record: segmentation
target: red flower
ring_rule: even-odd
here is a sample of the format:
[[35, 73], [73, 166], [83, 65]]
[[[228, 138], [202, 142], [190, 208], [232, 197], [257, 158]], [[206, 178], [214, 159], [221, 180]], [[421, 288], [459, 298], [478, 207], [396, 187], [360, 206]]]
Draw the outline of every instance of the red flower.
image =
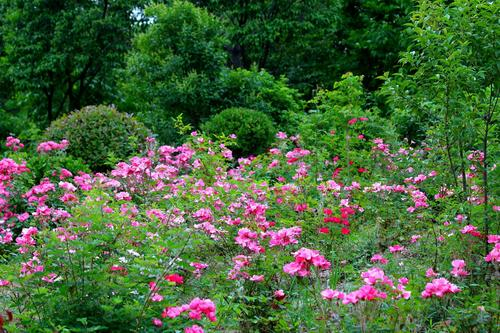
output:
[[116, 272], [124, 276], [128, 274], [127, 269], [124, 267], [116, 265], [114, 265], [110, 267], [110, 271], [112, 272]]
[[325, 223], [340, 223], [342, 222], [341, 218], [333, 216], [334, 217], [325, 217], [324, 220]]
[[171, 274], [166, 276], [165, 275], [165, 280], [172, 282], [179, 285], [179, 284], [183, 284], [183, 277], [177, 274]]
[[336, 168], [332, 176], [332, 178], [336, 178], [342, 170], [342, 168]]
[[328, 234], [329, 232], [329, 228], [325, 227], [319, 228], [319, 233]]
[[342, 228], [341, 231], [342, 234], [347, 235], [350, 233], [350, 230], [346, 228]]

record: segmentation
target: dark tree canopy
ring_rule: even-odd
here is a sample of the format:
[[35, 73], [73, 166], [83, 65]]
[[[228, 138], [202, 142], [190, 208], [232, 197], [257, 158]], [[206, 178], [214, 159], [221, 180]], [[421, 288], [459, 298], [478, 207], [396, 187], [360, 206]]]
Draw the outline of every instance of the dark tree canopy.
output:
[[145, 31], [135, 36], [133, 48], [126, 58], [127, 67], [120, 75], [121, 108], [139, 114], [152, 129], [157, 132], [164, 141], [172, 141], [176, 134], [172, 127], [171, 118], [183, 113], [187, 121], [196, 125], [211, 114], [211, 105], [218, 95], [218, 78], [226, 60], [224, 28], [219, 20], [204, 9], [198, 8], [189, 2], [175, 1], [171, 5], [157, 4], [148, 8], [145, 13], [151, 20]]
[[20, 106], [33, 110], [38, 118], [49, 121], [66, 112], [88, 105], [110, 100], [113, 93], [113, 70], [123, 64], [123, 57], [129, 48], [133, 30], [133, 10], [144, 3], [140, 0], [106, 0], [92, 1], [56, 0], [52, 1], [38, 0], [31, 1], [17, 0], [3, 0], [1, 9], [4, 15], [1, 28], [5, 50], [2, 61], [8, 63], [8, 74], [14, 85]]
[[230, 66], [249, 68], [255, 64], [259, 69], [264, 68], [275, 75], [286, 75], [292, 84], [308, 93], [319, 85], [330, 87], [346, 72], [351, 71], [357, 74], [365, 74], [365, 84], [373, 90], [377, 85], [375, 78], [397, 63], [398, 53], [404, 49], [406, 43], [402, 39], [404, 24], [409, 21], [409, 14], [414, 5], [414, 0], [331, 0], [327, 1], [309, 0], [272, 0], [250, 1], [204, 0], [192, 0], [195, 4], [208, 8], [210, 12], [222, 18], [228, 27], [227, 32], [231, 42], [226, 48], [230, 55]]

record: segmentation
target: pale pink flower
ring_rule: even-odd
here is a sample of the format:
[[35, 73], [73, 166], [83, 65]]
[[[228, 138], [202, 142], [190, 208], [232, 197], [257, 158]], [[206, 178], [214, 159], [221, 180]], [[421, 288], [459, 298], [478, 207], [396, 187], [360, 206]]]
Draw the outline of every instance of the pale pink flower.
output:
[[345, 294], [336, 290], [328, 289], [324, 289], [326, 290], [321, 291], [322, 298], [326, 300], [338, 299], [340, 300], [344, 299], [345, 295]]
[[434, 277], [438, 276], [438, 274], [434, 272], [433, 268], [431, 267], [432, 268], [428, 268], [425, 275], [428, 278]]
[[418, 240], [422, 238], [422, 236], [420, 235], [412, 235], [411, 238], [410, 242], [412, 243], [416, 243]]
[[281, 290], [277, 290], [274, 292], [274, 296], [277, 300], [281, 300], [285, 298], [285, 294], [283, 290], [279, 289]]
[[459, 231], [463, 234], [469, 234], [475, 237], [480, 237], [481, 235], [479, 231], [477, 231], [478, 228], [472, 225], [468, 225]]
[[269, 245], [270, 247], [279, 246], [286, 246], [292, 244], [298, 244], [298, 240], [295, 238], [300, 236], [302, 231], [301, 227], [294, 227], [290, 228], [285, 228], [280, 230], [276, 232], [270, 231], [266, 235], [270, 237]]
[[157, 318], [153, 318], [152, 321], [153, 325], [157, 327], [161, 327], [163, 324], [161, 320]]
[[151, 301], [154, 302], [161, 302], [164, 298], [163, 296], [157, 293], [155, 293], [151, 295]]
[[380, 254], [374, 254], [370, 260], [372, 262], [380, 262], [382, 264], [387, 264], [388, 262], [389, 261]]
[[387, 299], [387, 294], [376, 289], [370, 285], [364, 285], [359, 289], [350, 293], [345, 295], [342, 304], [355, 304], [362, 300], [366, 300], [368, 301], [380, 299]]
[[54, 283], [56, 278], [58, 277], [58, 275], [54, 273], [52, 273], [48, 274], [48, 275], [41, 278], [44, 281], [48, 283]]
[[464, 260], [453, 260], [452, 262], [452, 266], [453, 268], [451, 272], [452, 275], [456, 277], [463, 277], [468, 275], [469, 274], [465, 269], [466, 264]]
[[283, 132], [278, 132], [276, 135], [277, 138], [283, 140], [287, 138], [287, 134]]
[[366, 284], [370, 285], [374, 285], [378, 283], [385, 284], [391, 286], [393, 285], [393, 283], [385, 274], [383, 270], [377, 267], [373, 267], [367, 271], [361, 273], [361, 276]]
[[255, 282], [260, 282], [264, 281], [264, 275], [252, 275], [249, 280]]
[[285, 273], [292, 275], [297, 275], [301, 277], [310, 275], [310, 267], [314, 266], [321, 270], [325, 270], [330, 269], [331, 265], [318, 251], [305, 248], [301, 248], [301, 249], [294, 253], [295, 261], [291, 263], [284, 265], [283, 269]]
[[500, 242], [500, 235], [488, 235], [487, 238], [487, 242], [491, 244], [495, 244]]

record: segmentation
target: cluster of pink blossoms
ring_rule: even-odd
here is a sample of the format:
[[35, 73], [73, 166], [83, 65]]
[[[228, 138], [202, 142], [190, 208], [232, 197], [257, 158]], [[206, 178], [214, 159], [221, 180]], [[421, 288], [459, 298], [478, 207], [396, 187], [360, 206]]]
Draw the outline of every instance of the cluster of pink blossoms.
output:
[[343, 304], [355, 304], [361, 301], [371, 301], [379, 299], [386, 299], [388, 295], [384, 292], [375, 288], [376, 285], [386, 286], [384, 287], [394, 294], [393, 298], [396, 299], [402, 298], [409, 299], [412, 293], [404, 288], [408, 283], [408, 278], [399, 278], [397, 286], [394, 286], [394, 282], [386, 275], [382, 269], [375, 267], [365, 272], [361, 272], [361, 276], [365, 284], [357, 290], [346, 294], [336, 290], [326, 289], [321, 292], [323, 299], [328, 300], [332, 300], [334, 299], [341, 300]]
[[187, 327], [185, 328], [184, 333], [204, 333], [204, 332], [203, 328], [197, 325], [192, 325], [194, 326]]
[[500, 236], [498, 235], [488, 235], [488, 243], [493, 244], [494, 244], [494, 247], [488, 254], [485, 258], [485, 261], [488, 262], [499, 263], [500, 261]]
[[481, 233], [478, 231], [477, 230], [478, 228], [472, 225], [468, 225], [459, 231], [463, 234], [469, 234], [475, 237], [481, 237]]
[[205, 270], [208, 266], [208, 264], [197, 262], [192, 262], [191, 261], [190, 266], [196, 269], [192, 273], [196, 276], [194, 277], [200, 278], [202, 274], [203, 270]]
[[235, 280], [241, 277], [245, 279], [249, 279], [250, 277], [248, 273], [241, 270], [244, 268], [250, 266], [250, 257], [242, 255], [239, 255], [233, 258], [232, 259], [234, 265], [230, 272], [229, 273], [227, 279], [231, 280]]
[[388, 262], [389, 261], [380, 254], [374, 254], [370, 260], [371, 262], [376, 263], [374, 262], [379, 262], [381, 264], [387, 264]]
[[287, 264], [283, 266], [283, 271], [291, 275], [297, 275], [303, 277], [310, 275], [310, 267], [312, 266], [316, 267], [321, 270], [325, 270], [330, 269], [331, 263], [324, 258], [317, 250], [311, 250], [306, 248], [302, 248], [294, 253], [295, 261]]
[[447, 294], [457, 293], [461, 291], [457, 286], [451, 283], [445, 278], [437, 278], [439, 279], [434, 279], [431, 283], [427, 283], [425, 290], [421, 293], [422, 298], [429, 298], [435, 296], [441, 298]]
[[19, 249], [20, 253], [27, 253], [28, 251], [28, 247], [31, 247], [36, 245], [36, 241], [32, 238], [38, 233], [38, 229], [35, 227], [31, 227], [27, 228], [23, 228], [20, 236], [16, 238], [16, 242], [20, 247]]
[[465, 269], [466, 264], [464, 260], [453, 260], [452, 263], [452, 269], [451, 274], [456, 277], [463, 277], [469, 275], [469, 274]]
[[395, 244], [397, 245], [389, 246], [389, 251], [392, 253], [402, 252], [404, 249], [405, 251], [405, 247], [398, 244]]
[[247, 248], [253, 252], [257, 253], [261, 253], [265, 252], [265, 249], [259, 244], [257, 240], [259, 235], [255, 232], [254, 232], [247, 228], [243, 228], [238, 231], [238, 234], [236, 238], [235, 236], [235, 242], [239, 245], [244, 248]]
[[361, 122], [366, 121], [369, 119], [365, 117], [360, 117], [358, 118], [353, 118], [348, 121], [348, 125], [353, 125], [357, 122], [359, 121]]
[[22, 277], [36, 273], [45, 271], [44, 270], [44, 266], [42, 265], [41, 264], [37, 253], [34, 253], [32, 259], [26, 262], [21, 263], [21, 267], [20, 276]]
[[[225, 216], [228, 225], [237, 225], [246, 223], [246, 219], [254, 220], [264, 232], [255, 232], [247, 228], [240, 229], [235, 239], [236, 243], [256, 253], [265, 251], [257, 239], [269, 238], [269, 247], [297, 244], [302, 231], [300, 227], [285, 228], [277, 231], [266, 231], [269, 226], [274, 226], [273, 222], [266, 221], [267, 199], [266, 192], [270, 187], [254, 184], [252, 190], [256, 197], [252, 199], [244, 193], [240, 200], [228, 206], [228, 210], [235, 215], [244, 208], [244, 217]], [[165, 146], [160, 150], [162, 164], [154, 168], [154, 159], [134, 157], [129, 164], [121, 162], [111, 174], [117, 178], [124, 178], [127, 183], [133, 175], [137, 180], [148, 177], [156, 181], [154, 190], [159, 191], [164, 188], [170, 188], [169, 198], [182, 194], [188, 183], [181, 177], [171, 182], [183, 168], [196, 168], [196, 162], [189, 164], [194, 151], [186, 147], [176, 148]], [[397, 285], [379, 268], [373, 268], [360, 274], [365, 284], [357, 290], [346, 294], [336, 290], [327, 289], [321, 292], [324, 299], [339, 299], [345, 304], [353, 304], [365, 300], [385, 299], [392, 294], [396, 298], [410, 298], [410, 292], [404, 289], [409, 280], [402, 277]], [[213, 201], [211, 197], [217, 196], [219, 190], [228, 192], [232, 189], [237, 189], [237, 185], [225, 181], [225, 176], [217, 175], [221, 178], [212, 187], [206, 187], [202, 180], [197, 181], [191, 192], [203, 202], [213, 204], [214, 209], [201, 208], [190, 215], [202, 224], [195, 225], [195, 229], [200, 229], [211, 235], [222, 234], [212, 223], [220, 218], [215, 215], [225, 205], [220, 199]], [[309, 276], [311, 266], [324, 270], [331, 268], [329, 263], [318, 251], [303, 248], [294, 253], [295, 261], [284, 266], [283, 270], [290, 275]], [[55, 185], [44, 179], [41, 184], [35, 186], [25, 195], [30, 203], [39, 205], [33, 217], [70, 217], [69, 213], [44, 206], [50, 192], [56, 191]], [[105, 188], [114, 188], [113, 193], [116, 200], [130, 201], [135, 190], [131, 187], [124, 192], [119, 180], [81, 173], [73, 181], [83, 190], [90, 190], [94, 184], [99, 187], [100, 180]], [[428, 207], [426, 194], [414, 186], [392, 185], [383, 185], [376, 183], [363, 191], [367, 192], [388, 192], [409, 194], [415, 205], [410, 211]], [[200, 319], [204, 315], [211, 320], [205, 309], [210, 308], [209, 300], [201, 300], [197, 298], [190, 303], [177, 307], [166, 308], [163, 317], [175, 318], [186, 311], [192, 319]], [[350, 204], [351, 197], [341, 200], [340, 217], [333, 216], [333, 210], [324, 209], [325, 222], [349, 226], [349, 216], [354, 214], [356, 209], [361, 212], [360, 208]], [[243, 278], [255, 282], [264, 281], [264, 275], [251, 275], [242, 270], [250, 265], [250, 257], [241, 255], [233, 258], [234, 266], [229, 275], [229, 279]], [[427, 285], [422, 297], [442, 297], [446, 294], [460, 291], [456, 286], [443, 279], [436, 279]], [[360, 190], [360, 185], [354, 182], [349, 187], [331, 180], [317, 187], [322, 193], [333, 192], [336, 198], [341, 198], [342, 192]], [[306, 150], [298, 148], [286, 155], [289, 164], [297, 165], [297, 176], [307, 176], [307, 166], [299, 160], [310, 153]], [[22, 248], [35, 245], [36, 228], [24, 229], [16, 241]], [[282, 191], [276, 202], [289, 204], [287, 196], [296, 196], [297, 186], [289, 183], [273, 189], [275, 192]], [[67, 192], [60, 198], [65, 204], [79, 199], [71, 193], [77, 191], [76, 186], [68, 182], [60, 182], [58, 186]], [[500, 262], [499, 236], [489, 235], [488, 242], [496, 245], [485, 259], [492, 262]], [[23, 274], [31, 274], [43, 271], [43, 267], [34, 253], [33, 259], [23, 264]], [[242, 169], [235, 169], [227, 172], [228, 176], [237, 181], [245, 180], [244, 166], [250, 165], [252, 159], [239, 159]], [[457, 277], [468, 275], [464, 260], [453, 260], [451, 274]], [[167, 221], [169, 215], [155, 208], [145, 212], [149, 218], [156, 217], [162, 221]], [[409, 183], [418, 184], [436, 175], [432, 173], [427, 176], [423, 174], [408, 179]], [[77, 236], [56, 227], [60, 241], [65, 241]], [[164, 278], [175, 285], [183, 283], [183, 277], [174, 273]], [[462, 233], [480, 237], [477, 227], [469, 225], [462, 229]], [[378, 138], [376, 150], [389, 154], [389, 146]], [[200, 263], [191, 263], [195, 270], [194, 274], [198, 276], [207, 265]], [[295, 205], [296, 212], [314, 211], [305, 203]], [[203, 332], [203, 328], [197, 325], [185, 328], [185, 332], [194, 333]], [[384, 264], [388, 261], [380, 254], [375, 254], [370, 261]], [[137, 208], [123, 202], [121, 211], [124, 216], [128, 209], [137, 211], [132, 216], [138, 213]], [[57, 274], [52, 273], [41, 279], [52, 284], [56, 280]], [[113, 265], [109, 271], [126, 274], [126, 268]], [[404, 247], [400, 245], [393, 245], [389, 249], [390, 253], [402, 252]], [[62, 169], [59, 176], [61, 180], [72, 176], [71, 172]], [[277, 290], [274, 295], [277, 300], [285, 298], [283, 290]], [[160, 301], [164, 298], [155, 292], [152, 296], [153, 301]], [[430, 268], [425, 276], [432, 277], [438, 275]], [[415, 235], [410, 239], [412, 244], [423, 236]], [[460, 223], [467, 218], [457, 214], [456, 220]], [[161, 319], [153, 319], [154, 325], [162, 326]], [[282, 154], [277, 148], [270, 152], [276, 155]], [[7, 189], [0, 182], [0, 194]], [[112, 213], [113, 209], [104, 207], [103, 212]], [[224, 151], [222, 156], [229, 158], [230, 151]], [[10, 284], [5, 280], [0, 280], [0, 286]], [[180, 217], [191, 213], [173, 213]], [[157, 291], [156, 285], [149, 285], [152, 291]], [[0, 181], [2, 177], [2, 160], [0, 164]], [[348, 228], [343, 228], [342, 233], [349, 233]], [[215, 306], [213, 306], [213, 317], [215, 321]], [[158, 234], [151, 234], [151, 238], [158, 237]], [[19, 215], [20, 222], [26, 217]], [[3, 235], [0, 229], [0, 243]], [[452, 195], [444, 190], [446, 196]], [[282, 176], [280, 181], [286, 182]], [[0, 197], [0, 209], [2, 204]]]
[[6, 146], [14, 151], [16, 151], [23, 148], [24, 146], [24, 144], [18, 139], [14, 137], [10, 136], [6, 138]]
[[40, 143], [37, 147], [37, 152], [42, 153], [44, 153], [55, 150], [63, 150], [67, 148], [69, 144], [68, 140], [63, 139], [60, 143], [59, 143], [53, 141], [49, 141]]
[[279, 246], [286, 246], [292, 244], [298, 244], [298, 240], [295, 238], [300, 236], [302, 231], [301, 227], [294, 227], [290, 228], [284, 228], [276, 232], [272, 231], [268, 231], [265, 235], [270, 237], [269, 245], [270, 247]]
[[204, 314], [209, 321], [216, 322], [216, 308], [214, 303], [210, 299], [206, 299], [194, 298], [189, 304], [185, 304], [180, 306], [170, 307], [165, 308], [162, 314], [162, 318], [175, 318], [185, 312], [189, 312], [190, 319], [197, 320], [201, 320]]
[[[8, 219], [16, 215], [10, 211], [8, 198], [11, 196], [11, 192], [12, 182], [15, 176], [30, 171], [26, 166], [26, 162], [19, 164], [13, 160], [9, 158], [4, 158], [0, 160], [0, 218]], [[5, 242], [1, 240], [3, 238], [2, 234], [6, 233], [11, 231], [4, 230], [0, 225], [0, 242]]]
[[311, 152], [308, 150], [300, 148], [295, 148], [294, 150], [289, 152], [285, 155], [288, 160], [287, 161], [288, 164], [292, 164], [296, 162], [301, 158], [310, 154]]

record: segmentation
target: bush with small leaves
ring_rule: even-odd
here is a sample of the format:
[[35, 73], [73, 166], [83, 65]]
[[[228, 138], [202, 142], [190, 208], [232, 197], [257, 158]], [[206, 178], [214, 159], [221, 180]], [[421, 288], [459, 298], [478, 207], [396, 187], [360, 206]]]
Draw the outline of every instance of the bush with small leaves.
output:
[[236, 157], [260, 154], [265, 151], [272, 142], [275, 129], [272, 121], [270, 117], [263, 113], [255, 110], [243, 108], [229, 108], [216, 115], [202, 125], [202, 129], [209, 134], [214, 135], [223, 135], [227, 136], [233, 134], [237, 136], [236, 146], [232, 148]]
[[141, 144], [148, 135], [148, 131], [144, 125], [128, 114], [118, 112], [115, 108], [107, 106], [102, 105], [98, 106], [89, 106], [55, 120], [46, 131], [45, 138], [49, 140], [59, 141], [66, 138], [69, 142], [67, 150], [68, 154], [77, 158], [80, 158], [94, 170], [98, 171], [107, 170], [110, 161], [114, 162], [128, 157], [139, 150]]

